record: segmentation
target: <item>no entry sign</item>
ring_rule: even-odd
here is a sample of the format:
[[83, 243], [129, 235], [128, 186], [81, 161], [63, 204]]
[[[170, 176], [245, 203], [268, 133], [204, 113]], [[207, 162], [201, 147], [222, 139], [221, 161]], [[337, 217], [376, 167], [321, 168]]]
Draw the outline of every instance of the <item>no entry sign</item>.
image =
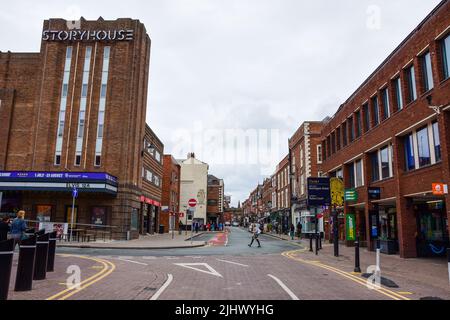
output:
[[188, 203], [189, 206], [193, 208], [194, 206], [195, 208], [197, 204], [197, 200], [195, 199], [190, 199]]

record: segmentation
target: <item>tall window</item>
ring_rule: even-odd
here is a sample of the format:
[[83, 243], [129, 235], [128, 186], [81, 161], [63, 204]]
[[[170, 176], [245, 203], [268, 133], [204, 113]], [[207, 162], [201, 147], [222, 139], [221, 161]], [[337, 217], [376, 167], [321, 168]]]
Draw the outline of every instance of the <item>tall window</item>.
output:
[[443, 71], [444, 79], [446, 79], [450, 77], [450, 33], [446, 38], [442, 40], [441, 49], [442, 53]]
[[398, 111], [403, 109], [403, 105], [402, 86], [401, 79], [402, 78], [398, 77], [393, 81], [393, 85], [395, 92], [395, 96], [396, 110]]
[[431, 164], [431, 157], [429, 141], [428, 136], [428, 127], [425, 127], [417, 131], [417, 141], [418, 151], [419, 167], [421, 167], [426, 166]]
[[351, 143], [355, 138], [354, 126], [353, 121], [353, 117], [351, 117], [347, 120], [349, 133], [349, 139]]
[[332, 153], [333, 155], [336, 151], [336, 137], [335, 132], [332, 132], [331, 137], [331, 145]]
[[378, 98], [379, 97], [375, 96], [371, 99], [372, 101], [372, 113], [374, 126], [376, 126], [378, 125], [380, 121], [379, 120], [379, 109]]
[[317, 162], [318, 164], [322, 164], [322, 145], [318, 144], [317, 147]]
[[372, 182], [378, 181], [380, 180], [379, 167], [379, 156], [378, 152], [376, 152], [371, 155], [372, 169]]
[[357, 160], [355, 163], [355, 187], [360, 187], [364, 185], [363, 178], [363, 171], [362, 160]]
[[341, 129], [339, 126], [336, 130], [336, 138], [337, 146], [337, 150], [340, 150], [341, 148]]
[[404, 141], [405, 151], [405, 160], [406, 168], [404, 168], [408, 171], [416, 169], [415, 168], [415, 161], [414, 146], [414, 142], [413, 135], [411, 134], [407, 136], [406, 136]]
[[417, 98], [417, 92], [415, 78], [415, 73], [414, 66], [410, 66], [407, 70], [406, 68], [406, 75], [408, 87], [408, 103], [415, 101]]
[[345, 121], [342, 125], [342, 130], [343, 140], [343, 144], [344, 148], [348, 143], [348, 141], [347, 136], [348, 138], [347, 125]]
[[436, 162], [438, 162], [442, 160], [441, 147], [439, 131], [439, 127], [438, 122], [434, 122], [433, 124], [432, 122], [433, 139], [434, 143], [433, 141], [435, 156]]
[[370, 124], [370, 117], [369, 104], [367, 103], [363, 105], [364, 121], [364, 126], [366, 133], [369, 129], [370, 130], [371, 125]]
[[68, 90], [70, 78], [70, 74], [72, 57], [72, 47], [67, 47], [66, 51], [64, 72], [61, 92], [61, 96], [59, 116], [57, 134], [54, 165], [60, 165], [61, 163], [62, 148], [64, 131], [65, 123], [66, 110], [68, 98]]
[[101, 159], [103, 140], [104, 123], [106, 103], [106, 96], [108, 80], [109, 73], [110, 53], [110, 47], [105, 47], [104, 50], [103, 58], [101, 90], [101, 94], [100, 99], [98, 116], [97, 133], [96, 145], [95, 156], [95, 166], [101, 166]]
[[388, 88], [386, 88], [382, 90], [383, 108], [383, 120], [384, 120], [390, 117], [390, 110], [389, 93]]
[[87, 101], [88, 89], [90, 70], [92, 47], [86, 47], [85, 58], [83, 72], [82, 85], [80, 105], [78, 124], [78, 129], [76, 145], [75, 164], [77, 166], [81, 165], [81, 158], [83, 145], [83, 141], [85, 128], [85, 117]]
[[381, 170], [381, 175], [382, 179], [385, 179], [390, 177], [391, 176], [390, 171], [390, 164], [389, 157], [390, 153], [389, 151], [389, 147], [386, 147], [380, 150]]
[[430, 90], [434, 87], [432, 69], [430, 52], [428, 52], [421, 57], [421, 61], [423, 77], [423, 82], [424, 90], [425, 92]]
[[351, 188], [355, 187], [355, 167], [354, 163], [352, 163], [348, 166], [349, 174], [349, 178], [350, 186]]
[[358, 111], [355, 113], [356, 121], [356, 137], [360, 137], [361, 135], [361, 113], [362, 112]]

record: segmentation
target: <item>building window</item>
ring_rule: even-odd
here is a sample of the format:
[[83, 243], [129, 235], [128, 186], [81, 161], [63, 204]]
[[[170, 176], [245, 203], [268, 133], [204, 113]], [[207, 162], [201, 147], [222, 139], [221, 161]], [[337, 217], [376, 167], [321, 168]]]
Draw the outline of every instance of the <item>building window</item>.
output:
[[402, 86], [401, 79], [402, 78], [398, 77], [393, 81], [393, 85], [395, 92], [395, 98], [396, 106], [396, 110], [399, 111], [403, 109], [403, 105]]
[[372, 108], [373, 122], [374, 126], [377, 126], [379, 123], [379, 110], [378, 97], [376, 96], [372, 98]]
[[435, 156], [436, 162], [438, 162], [442, 161], [441, 147], [439, 131], [439, 127], [438, 122], [434, 122], [433, 124], [432, 122], [433, 140], [433, 141]]
[[331, 151], [333, 155], [336, 151], [336, 137], [335, 132], [332, 132], [331, 137]]
[[101, 155], [96, 155], [95, 158], [95, 165], [96, 167], [100, 167], [101, 165]]
[[348, 142], [348, 138], [347, 140], [348, 135], [347, 130], [347, 125], [345, 121], [342, 125], [343, 142], [343, 145], [344, 147], [347, 146]]
[[75, 166], [80, 166], [81, 164], [81, 154], [77, 154], [75, 157]]
[[320, 145], [317, 145], [317, 162], [318, 164], [322, 164], [322, 145], [318, 144]]
[[55, 165], [61, 165], [61, 155], [56, 155], [55, 158]]
[[424, 92], [426, 92], [434, 88], [432, 69], [431, 58], [430, 52], [425, 53], [421, 58], [422, 66], [423, 80]]
[[339, 151], [341, 148], [341, 129], [339, 126], [336, 130], [336, 134], [337, 150]]
[[431, 157], [429, 141], [428, 136], [428, 129], [429, 128], [425, 127], [417, 131], [417, 140], [418, 152], [419, 168], [426, 166], [431, 164]]
[[408, 103], [410, 103], [416, 100], [417, 98], [417, 92], [415, 78], [415, 73], [414, 66], [410, 66], [407, 70], [406, 68], [406, 76], [408, 87]]
[[159, 151], [155, 150], [155, 159], [159, 162], [161, 162], [161, 155]]
[[385, 179], [391, 177], [391, 169], [390, 165], [391, 163], [389, 160], [389, 146], [380, 150], [381, 170], [381, 175], [382, 179]]
[[349, 177], [350, 187], [353, 188], [354, 188], [356, 184], [355, 181], [355, 167], [354, 163], [351, 163], [348, 168], [349, 170]]
[[450, 77], [450, 35], [446, 35], [448, 36], [443, 40], [441, 45], [442, 53], [443, 70], [444, 80]]
[[354, 130], [353, 117], [351, 117], [347, 120], [348, 124], [349, 132], [349, 136], [350, 142], [353, 142], [354, 140], [355, 134]]
[[343, 169], [341, 168], [337, 170], [336, 173], [336, 177], [342, 179], [343, 179]]
[[383, 120], [388, 119], [390, 116], [390, 108], [389, 97], [389, 93], [388, 88], [386, 88], [382, 90], [383, 108]]
[[365, 105], [364, 103], [362, 110], [363, 108], [364, 118], [364, 129], [366, 132], [369, 131], [371, 126], [370, 121], [370, 116], [369, 105], [367, 102]]
[[380, 180], [379, 167], [379, 155], [378, 151], [371, 155], [372, 167], [372, 182], [378, 181]]
[[146, 180], [150, 182], [154, 181], [153, 180], [153, 175], [151, 171], [147, 170], [146, 171]]
[[356, 138], [360, 137], [361, 135], [361, 113], [362, 112], [358, 111], [355, 113], [356, 121]]
[[153, 178], [153, 183], [157, 186], [159, 187], [160, 185], [160, 178], [156, 175], [154, 175]]
[[410, 171], [415, 169], [415, 161], [413, 135], [411, 134], [407, 136], [406, 135], [404, 142], [405, 149], [405, 153], [406, 171]]
[[356, 188], [360, 187], [364, 185], [363, 178], [363, 171], [362, 160], [359, 160], [355, 162], [355, 186]]

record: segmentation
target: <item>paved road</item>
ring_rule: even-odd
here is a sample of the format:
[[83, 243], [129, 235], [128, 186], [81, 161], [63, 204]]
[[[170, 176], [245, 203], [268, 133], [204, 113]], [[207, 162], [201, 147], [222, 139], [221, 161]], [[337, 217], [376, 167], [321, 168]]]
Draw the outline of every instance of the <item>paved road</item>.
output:
[[[299, 245], [276, 239], [265, 235], [261, 236], [262, 248], [249, 248], [250, 235], [247, 231], [237, 228], [232, 228], [232, 232], [226, 236], [218, 234], [210, 234], [201, 236], [203, 240], [208, 241], [212, 244], [203, 248], [160, 250], [109, 250], [64, 248], [58, 249], [58, 262], [74, 265], [82, 257], [84, 265], [91, 260], [88, 272], [82, 271], [83, 284], [79, 290], [69, 292], [63, 287], [55, 287], [50, 283], [41, 286], [46, 288], [45, 297], [34, 291], [25, 298], [44, 299], [51, 295], [51, 299], [65, 299], [88, 300], [104, 299], [111, 300], [118, 299], [207, 300], [278, 300], [329, 299], [338, 300], [359, 299], [402, 299], [393, 292], [369, 290], [363, 280], [338, 270], [303, 261], [296, 255], [303, 250]], [[61, 279], [53, 275], [53, 284], [64, 283], [66, 275], [62, 272]], [[20, 299], [25, 297], [18, 294], [13, 299]]]

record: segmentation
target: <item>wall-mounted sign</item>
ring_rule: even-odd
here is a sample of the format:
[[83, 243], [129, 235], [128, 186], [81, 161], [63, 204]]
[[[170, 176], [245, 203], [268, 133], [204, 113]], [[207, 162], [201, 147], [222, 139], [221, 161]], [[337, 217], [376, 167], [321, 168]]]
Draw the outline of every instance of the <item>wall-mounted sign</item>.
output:
[[448, 185], [441, 183], [433, 183], [432, 185], [433, 195], [443, 195], [448, 194]]
[[347, 240], [350, 241], [355, 241], [356, 239], [356, 215], [354, 214], [346, 214], [346, 228]]
[[332, 178], [330, 179], [331, 199], [331, 205], [336, 206], [340, 207], [344, 205], [344, 183], [342, 179], [336, 178]]
[[322, 178], [308, 178], [307, 182], [308, 188], [308, 206], [330, 206], [331, 204], [330, 182], [330, 178], [326, 178], [320, 177]]
[[372, 200], [380, 200], [381, 198], [381, 188], [377, 187], [369, 187], [368, 190], [369, 199]]
[[42, 41], [130, 41], [134, 39], [134, 30], [44, 30], [42, 36]]
[[345, 201], [357, 201], [358, 199], [358, 191], [357, 193], [356, 189], [349, 189], [345, 190]]
[[77, 180], [87, 180], [91, 181], [102, 180], [107, 180], [108, 182], [117, 183], [119, 179], [106, 173], [80, 172], [52, 172], [16, 171], [0, 171], [0, 181], [46, 181]]

